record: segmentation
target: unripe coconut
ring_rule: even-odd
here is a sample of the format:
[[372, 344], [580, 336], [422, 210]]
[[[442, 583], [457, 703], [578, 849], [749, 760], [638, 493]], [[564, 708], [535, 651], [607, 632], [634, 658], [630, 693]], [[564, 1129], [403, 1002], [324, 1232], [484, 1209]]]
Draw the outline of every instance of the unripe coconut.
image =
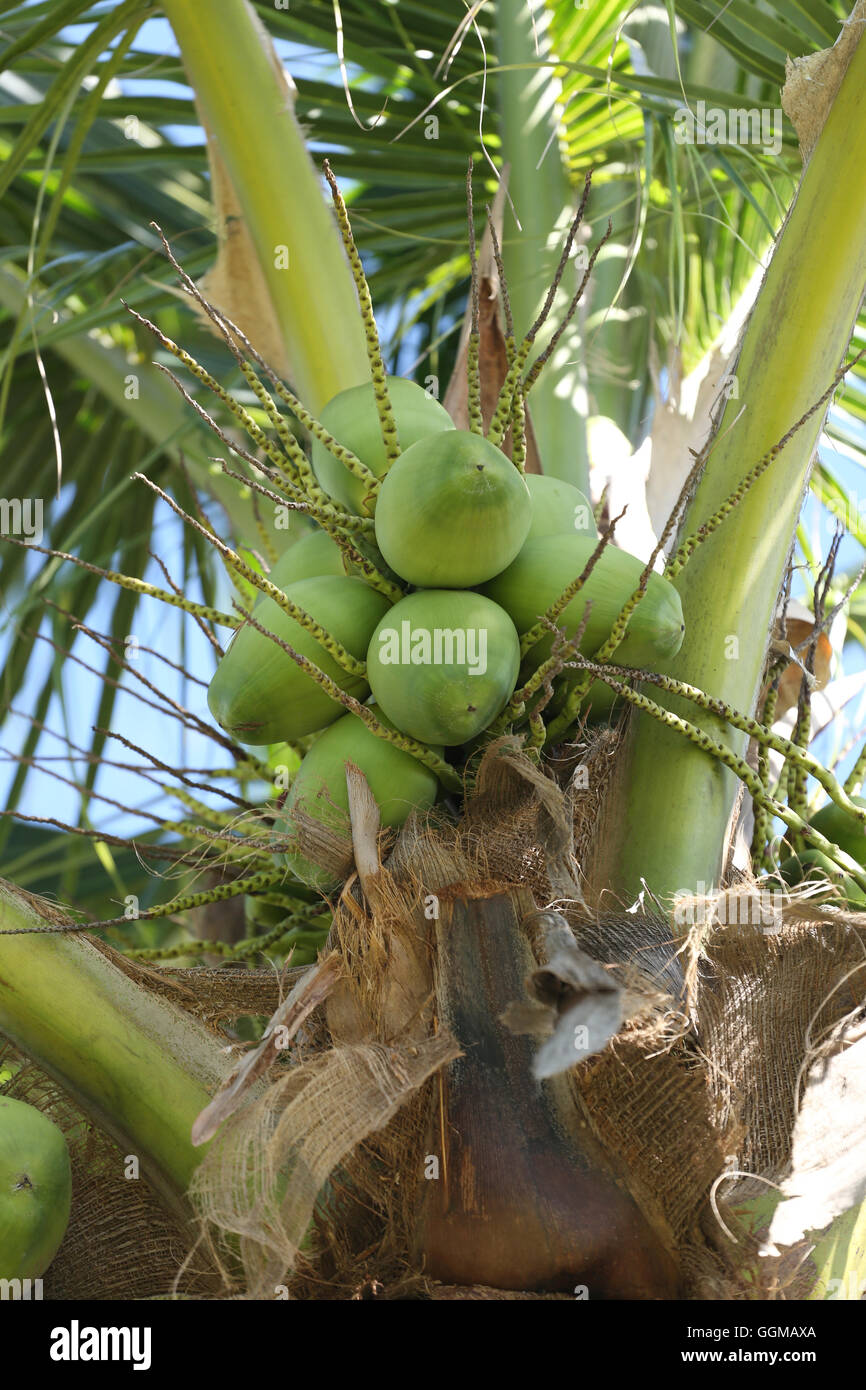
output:
[[343, 562], [343, 552], [337, 543], [319, 526], [297, 541], [277, 559], [267, 577], [272, 583], [285, 592], [287, 585], [304, 579], [327, 575], [342, 576], [346, 574]]
[[[508, 611], [520, 635], [525, 633], [583, 571], [597, 544], [593, 537], [563, 534], [527, 541], [513, 565], [482, 588], [484, 593]], [[590, 658], [605, 642], [620, 611], [636, 589], [644, 568], [643, 561], [610, 545], [603, 552], [586, 582], [556, 621], [569, 638], [577, 632], [587, 603], [593, 604], [579, 650]], [[632, 614], [626, 636], [611, 659], [616, 663], [657, 670], [674, 656], [683, 642], [684, 626], [680, 597], [672, 585], [655, 572], [649, 576], [647, 591]], [[590, 687], [585, 701], [594, 718], [607, 713], [614, 699], [611, 689], [598, 680]], [[551, 654], [553, 637], [547, 634], [529, 651], [521, 671], [522, 681]], [[554, 684], [555, 695], [546, 712], [556, 714], [562, 707], [570, 687], [581, 677], [577, 670], [566, 671]]]
[[[215, 673], [208, 691], [208, 706], [219, 724], [240, 741], [254, 745], [291, 741], [326, 727], [341, 716], [344, 707], [325, 692], [275, 641], [247, 624], [236, 632]], [[335, 638], [355, 658], [363, 660], [373, 629], [389, 608], [388, 600], [359, 579], [346, 576], [320, 576], [293, 583], [287, 596]], [[349, 674], [319, 644], [316, 639], [273, 600], [266, 596], [255, 605], [255, 620], [317, 666], [350, 695], [363, 700], [370, 692], [365, 678]]]
[[312, 531], [319, 529], [318, 523], [304, 511], [291, 508], [286, 511], [285, 515], [280, 517], [281, 524], [277, 525], [276, 518], [274, 524], [276, 535], [277, 548], [282, 552], [286, 551]]
[[789, 857], [779, 866], [780, 877], [789, 885], [828, 880], [841, 890], [848, 904], [857, 909], [866, 908], [866, 895], [856, 882], [828, 857], [819, 850], [810, 849]]
[[[866, 864], [866, 829], [863, 824], [859, 823], [833, 802], [829, 802], [811, 818], [812, 827], [859, 863]], [[861, 796], [854, 796], [850, 799], [859, 807], [866, 808], [866, 800]]]
[[[305, 756], [291, 787], [284, 809], [284, 819], [277, 823], [278, 832], [290, 831], [293, 807], [301, 806], [306, 813], [327, 826], [345, 834], [349, 833], [349, 809], [345, 762], [350, 761], [362, 771], [379, 808], [382, 827], [402, 825], [414, 809], [425, 810], [433, 805], [439, 785], [435, 774], [411, 755], [370, 731], [359, 717], [349, 713], [325, 731]], [[298, 852], [286, 852], [286, 866], [305, 884], [328, 891], [337, 886], [336, 880], [318, 865], [313, 864]], [[376, 705], [371, 709], [379, 722], [389, 728], [395, 727]]]
[[[321, 527], [305, 518], [307, 524], [304, 530], [295, 532], [287, 542], [285, 547], [266, 574], [263, 566], [250, 562], [256, 570], [283, 591], [294, 581], [324, 574], [342, 575], [346, 573], [342, 563], [342, 552]], [[240, 600], [246, 600], [246, 591], [238, 585], [237, 590]], [[299, 514], [294, 513], [292, 520]]]
[[591, 504], [585, 495], [570, 483], [548, 475], [527, 474], [525, 480], [532, 500], [531, 519], [527, 541], [554, 534], [584, 534], [598, 539], [598, 532]]
[[0, 1096], [0, 1279], [34, 1278], [41, 1276], [51, 1263], [64, 1237], [69, 1220], [71, 1201], [71, 1171], [69, 1153], [64, 1135], [57, 1125], [33, 1106], [7, 1096]]
[[[368, 382], [341, 392], [327, 403], [320, 415], [320, 422], [338, 441], [353, 453], [379, 478], [387, 471], [387, 460], [372, 382]], [[388, 377], [387, 384], [401, 451], [405, 451], [419, 440], [437, 432], [455, 429], [453, 421], [440, 403], [417, 384], [404, 378]], [[341, 505], [358, 514], [372, 514], [372, 500], [365, 503], [366, 490], [362, 481], [356, 477], [315, 438], [312, 447], [312, 461], [315, 474], [322, 488]]]
[[[288, 585], [302, 579], [328, 575], [364, 577], [358, 565], [353, 561], [347, 559], [343, 550], [321, 527], [317, 527], [299, 540], [280, 556], [267, 576], [270, 581], [285, 592]], [[364, 538], [352, 537], [352, 545], [383, 573], [388, 577], [396, 579], [373, 544]]]
[[[547, 536], [527, 543], [511, 566], [484, 586], [482, 592], [506, 610], [520, 634], [525, 633], [583, 571], [597, 544], [591, 537], [563, 534]], [[642, 560], [610, 545], [602, 553], [583, 586], [556, 621], [570, 638], [577, 630], [588, 602], [592, 605], [580, 650], [591, 655], [603, 644], [623, 606], [637, 588], [644, 566]], [[680, 599], [672, 584], [654, 572], [649, 577], [647, 591], [632, 614], [626, 636], [613, 659], [620, 664], [642, 666], [669, 659], [679, 651], [685, 630]], [[545, 636], [530, 652], [533, 666], [551, 652], [552, 636]]]
[[457, 746], [478, 735], [501, 712], [513, 691], [520, 663], [519, 640], [514, 625], [502, 607], [472, 590], [421, 590], [400, 600], [381, 620], [370, 642], [367, 659], [368, 677], [375, 699], [399, 730], [423, 742], [436, 745]]
[[520, 473], [503, 452], [478, 433], [454, 430], [426, 437], [406, 450], [392, 467], [384, 481], [377, 500], [375, 519], [377, 543], [388, 565], [409, 584], [427, 588], [467, 588], [482, 583], [499, 573], [516, 557], [526, 537], [531, 519], [531, 496]]

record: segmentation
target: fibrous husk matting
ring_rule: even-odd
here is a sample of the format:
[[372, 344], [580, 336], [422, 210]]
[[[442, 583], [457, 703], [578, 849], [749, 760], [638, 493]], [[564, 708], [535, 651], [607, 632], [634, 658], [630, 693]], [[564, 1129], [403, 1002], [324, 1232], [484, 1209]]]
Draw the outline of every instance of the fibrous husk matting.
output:
[[[460, 1063], [464, 1041], [443, 996], [436, 955], [436, 928], [448, 905], [499, 898], [508, 904], [530, 968], [525, 989], [494, 1022], [503, 1035], [529, 1035], [537, 1059], [545, 1047], [549, 1076], [560, 1067], [572, 1110], [678, 1268], [676, 1297], [695, 1298], [803, 1298], [814, 1279], [806, 1243], [761, 1256], [764, 1234], [738, 1219], [744, 1201], [783, 1181], [791, 1163], [792, 1133], [812, 1060], [823, 1039], [864, 1006], [866, 936], [858, 918], [792, 896], [769, 923], [729, 907], [754, 895], [754, 885], [742, 878], [725, 895], [726, 910], [702, 911], [686, 929], [647, 911], [599, 910], [585, 900], [579, 865], [589, 847], [617, 737], [607, 730], [555, 764], [539, 766], [510, 738], [489, 748], [471, 774], [462, 816], [415, 819], [371, 845], [359, 821], [343, 836], [300, 818], [301, 850], [326, 865], [357, 863], [336, 905], [325, 960], [330, 971], [326, 1001], [299, 1024], [282, 1052], [265, 1038], [257, 1065], [268, 1081], [244, 1094], [240, 1082], [195, 1178], [192, 1195], [203, 1238], [177, 1286], [182, 1296], [275, 1299], [564, 1297], [563, 1288], [504, 1288], [432, 1279], [423, 1266], [418, 1220], [431, 1191], [431, 1160], [443, 1153], [443, 1078]], [[147, 1297], [170, 1294], [193, 1240], [140, 1184], [115, 1178], [121, 1157], [89, 1124], [83, 1147], [77, 1138], [74, 1224], [46, 1281], [46, 1296]], [[162, 989], [216, 1030], [234, 1015], [273, 1012], [288, 985], [267, 971], [141, 969], [125, 964], [143, 988]], [[575, 1018], [607, 1019], [607, 1035], [574, 1064], [557, 1062], [557, 1039]], [[30, 1066], [14, 1082], [16, 1095], [31, 1087], [68, 1134], [82, 1132], [82, 1117]], [[288, 983], [302, 989], [308, 972], [294, 971]], [[571, 773], [592, 764], [589, 779]]]

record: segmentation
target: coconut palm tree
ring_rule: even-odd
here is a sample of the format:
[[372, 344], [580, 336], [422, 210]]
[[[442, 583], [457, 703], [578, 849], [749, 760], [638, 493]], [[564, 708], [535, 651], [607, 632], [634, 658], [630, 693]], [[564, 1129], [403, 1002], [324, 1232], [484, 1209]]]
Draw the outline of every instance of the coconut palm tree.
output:
[[[268, 422], [230, 348], [176, 288], [153, 222], [164, 230], [185, 268], [316, 413], [338, 391], [366, 378], [368, 360], [349, 267], [312, 161], [327, 153], [344, 183], [392, 367], [447, 383], [456, 362], [467, 283], [465, 169], [470, 156], [491, 200], [509, 167], [501, 250], [515, 323], [531, 322], [554, 272], [561, 238], [590, 168], [594, 170], [587, 230], [594, 243], [611, 223], [586, 307], [562, 338], [530, 401], [542, 469], [584, 487], [619, 446], [610, 499], [634, 447], [644, 442], [658, 496], [680, 487], [713, 419], [712, 444], [686, 498], [671, 577], [680, 581], [687, 637], [666, 674], [677, 684], [652, 692], [628, 727], [586, 871], [588, 891], [633, 898], [645, 884], [657, 899], [723, 880], [726, 836], [740, 779], [763, 808], [781, 806], [749, 772], [749, 725], [730, 725], [733, 712], [754, 716], [766, 671], [767, 645], [807, 485], [829, 497], [836, 480], [811, 467], [829, 388], [838, 388], [834, 433], [848, 445], [853, 421], [863, 421], [861, 366], [839, 375], [850, 340], [858, 341], [864, 283], [863, 46], [849, 26], [826, 71], [827, 111], [805, 112], [790, 81], [785, 118], [777, 111], [787, 55], [806, 60], [834, 43], [846, 14], [831, 4], [785, 7], [679, 5], [667, 25], [622, 3], [388, 7], [163, 3], [177, 49], [144, 56], [149, 9], [135, 0], [103, 7], [76, 1], [11, 8], [3, 15], [6, 161], [3, 172], [5, 352], [0, 418], [10, 470], [5, 490], [49, 498], [50, 547], [135, 577], [147, 569], [155, 505], [129, 477], [143, 471], [190, 514], [203, 494], [203, 515], [250, 560], [264, 548], [253, 492], [239, 489], [211, 459], [211, 437], [155, 365], [146, 331], [119, 301], [153, 321], [261, 422]], [[3, 944], [11, 993], [0, 995], [0, 1027], [113, 1135], [135, 1147], [168, 1204], [180, 1207], [199, 1158], [188, 1133], [226, 1072], [211, 1037], [155, 994], [119, 991], [117, 967], [86, 939], [23, 934]], [[61, 654], [29, 690], [34, 712], [8, 803], [16, 809], [71, 648], [65, 614], [85, 620], [100, 601], [99, 575], [10, 547], [1, 574], [15, 614], [3, 681], [10, 706], [24, 688], [42, 632]], [[19, 827], [6, 871], [23, 886], [74, 898], [92, 916], [105, 916], [77, 874], [89, 863], [70, 827], [50, 837]], [[220, 583], [204, 533], [185, 530], [178, 581], [213, 616]], [[78, 830], [87, 831], [118, 687], [106, 682], [86, 756]], [[116, 643], [134, 630], [139, 594], [127, 585], [98, 622]], [[132, 859], [92, 836], [122, 898], [145, 892]], [[73, 1045], [83, 1012], [98, 1021], [99, 1055], [81, 1058]], [[752, 120], [770, 123], [714, 144], [715, 119]], [[802, 834], [803, 790], [793, 773], [786, 824]], [[10, 926], [33, 924], [33, 906], [10, 894], [4, 912]], [[447, 1243], [446, 1220], [427, 1217], [427, 1254]], [[547, 332], [551, 333], [574, 288], [566, 275]], [[677, 419], [678, 458], [657, 423]], [[289, 81], [262, 28], [296, 67]], [[199, 905], [195, 893], [172, 899], [172, 912]], [[736, 355], [731, 331], [751, 311]], [[230, 429], [231, 411], [221, 399], [215, 418]], [[121, 1028], [132, 1043], [122, 1051], [111, 1044]], [[74, 978], [67, 1015], [57, 1004]], [[476, 235], [485, 223], [476, 193]], [[697, 392], [704, 377], [722, 390]]]

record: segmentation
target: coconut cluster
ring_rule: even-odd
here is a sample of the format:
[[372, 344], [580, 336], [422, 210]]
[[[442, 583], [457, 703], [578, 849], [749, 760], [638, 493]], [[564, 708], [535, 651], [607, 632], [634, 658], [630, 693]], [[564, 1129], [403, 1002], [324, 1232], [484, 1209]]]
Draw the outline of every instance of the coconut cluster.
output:
[[[479, 433], [457, 429], [441, 405], [417, 384], [390, 377], [385, 386], [401, 450], [389, 446], [373, 382], [341, 393], [325, 407], [311, 457], [317, 483], [361, 527], [351, 548], [318, 527], [286, 550], [268, 577], [284, 600], [264, 596], [235, 635], [215, 674], [208, 695], [211, 712], [232, 737], [249, 744], [295, 743], [316, 734], [294, 779], [283, 813], [289, 828], [296, 805], [328, 824], [344, 823], [348, 805], [344, 766], [349, 760], [364, 772], [386, 826], [400, 825], [412, 811], [432, 806], [444, 778], [503, 714], [517, 689], [550, 657], [554, 634], [545, 628], [534, 641], [530, 631], [581, 574], [599, 542], [589, 502], [575, 487], [554, 478], [524, 475], [496, 445]], [[556, 618], [567, 638], [575, 635], [591, 604], [580, 646], [588, 655], [598, 650], [641, 578], [640, 560], [607, 547], [583, 585]], [[682, 611], [674, 588], [655, 574], [635, 611], [616, 659], [642, 666], [674, 654], [683, 639]], [[300, 854], [289, 854], [288, 865], [305, 883], [332, 887]], [[555, 680], [551, 712], [562, 711], [578, 673], [564, 670]], [[595, 710], [609, 705], [607, 688], [597, 684], [588, 694]], [[365, 706], [347, 713], [345, 696]]]

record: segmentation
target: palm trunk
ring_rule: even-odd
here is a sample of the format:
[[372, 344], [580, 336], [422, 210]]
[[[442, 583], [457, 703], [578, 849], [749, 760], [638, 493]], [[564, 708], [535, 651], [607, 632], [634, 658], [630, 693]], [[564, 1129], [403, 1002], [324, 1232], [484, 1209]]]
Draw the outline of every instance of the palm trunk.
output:
[[642, 1214], [613, 1165], [580, 1119], [565, 1074], [540, 1083], [532, 1077], [533, 1039], [512, 1034], [500, 1019], [507, 1006], [525, 995], [525, 979], [536, 966], [521, 922], [535, 914], [534, 898], [526, 888], [508, 893], [443, 901], [436, 931], [437, 998], [443, 1024], [457, 1038], [463, 1053], [443, 1075], [442, 1109], [429, 1144], [441, 1163], [439, 1179], [428, 1184], [429, 1198], [420, 1220], [418, 1241], [426, 1272], [442, 1283], [528, 1291], [570, 1290], [585, 1285], [591, 1299], [676, 1297], [676, 1266], [661, 1236]]

